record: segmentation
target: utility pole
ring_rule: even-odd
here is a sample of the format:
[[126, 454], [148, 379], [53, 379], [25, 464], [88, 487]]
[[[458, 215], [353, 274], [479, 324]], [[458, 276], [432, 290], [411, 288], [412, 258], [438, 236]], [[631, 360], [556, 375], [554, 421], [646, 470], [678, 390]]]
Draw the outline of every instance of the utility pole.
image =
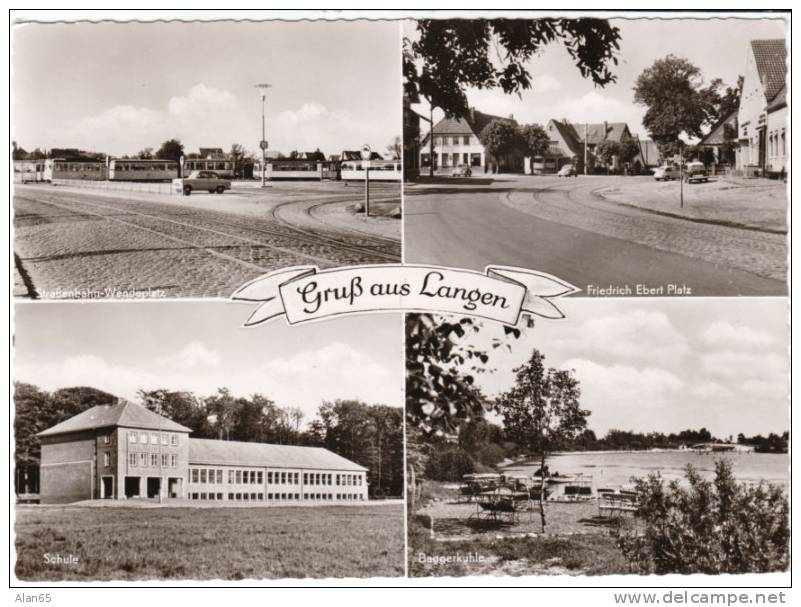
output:
[[370, 215], [369, 179], [369, 174], [371, 162], [372, 151], [369, 145], [365, 144], [361, 151], [362, 161], [362, 165], [365, 170], [365, 216], [369, 217]]
[[585, 123], [584, 128], [584, 175], [586, 176], [588, 173], [588, 125], [589, 124]]
[[684, 147], [683, 142], [680, 141], [680, 160], [679, 158], [680, 166], [680, 208], [683, 209], [684, 205], [683, 192], [684, 174], [683, 176], [684, 152]]
[[254, 85], [260, 92], [262, 103], [262, 134], [260, 143], [260, 147], [262, 151], [261, 178], [261, 188], [269, 187], [266, 184], [266, 164], [268, 144], [266, 137], [265, 106], [267, 89], [271, 88], [271, 84], [264, 83]]

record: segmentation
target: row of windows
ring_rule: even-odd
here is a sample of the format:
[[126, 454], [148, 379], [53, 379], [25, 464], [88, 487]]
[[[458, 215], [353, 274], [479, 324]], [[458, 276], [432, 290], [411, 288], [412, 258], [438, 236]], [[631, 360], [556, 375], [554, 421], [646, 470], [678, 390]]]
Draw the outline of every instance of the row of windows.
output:
[[[132, 431], [128, 431], [128, 442], [132, 444], [151, 444], [155, 445], [159, 444], [159, 433], [153, 433]], [[165, 445], [178, 446], [178, 434], [173, 434], [161, 433], [161, 445]]]
[[[251, 470], [228, 470], [227, 481], [228, 484], [262, 484], [263, 480], [263, 472]], [[219, 469], [201, 469], [193, 468], [191, 471], [191, 483], [199, 483], [222, 484], [225, 482], [224, 470]]]
[[[362, 475], [348, 474], [313, 473], [303, 473], [303, 485], [313, 485], [362, 486]], [[227, 484], [262, 484], [264, 479], [262, 471], [246, 470], [228, 470], [227, 479]], [[219, 469], [202, 469], [192, 468], [191, 473], [191, 483], [198, 483], [224, 484], [224, 471]], [[266, 477], [267, 484], [285, 484], [296, 485], [300, 484], [300, 472], [278, 472], [268, 471]]]
[[185, 170], [233, 170], [233, 163], [229, 162], [219, 161], [193, 160], [187, 160], [184, 164]]
[[456, 146], [461, 145], [471, 145], [471, 135], [463, 135], [461, 136], [453, 136], [449, 137], [445, 136], [438, 137], [434, 137], [434, 145], [448, 145], [448, 144]]
[[768, 140], [768, 153], [770, 157], [781, 156], [786, 156], [786, 140], [785, 129], [781, 129], [781, 133], [777, 130], [769, 133]]
[[159, 454], [155, 453], [129, 453], [129, 466], [134, 467], [159, 467], [159, 461], [161, 462], [160, 466], [164, 468], [168, 467], [173, 468], [177, 468], [177, 455], [173, 454], [161, 454], [159, 459]]
[[[306, 494], [302, 495], [298, 493], [238, 493], [229, 492], [227, 495], [227, 501], [265, 501], [265, 494], [267, 501], [311, 501], [363, 501], [363, 495], [349, 494], [336, 494], [326, 493]], [[224, 493], [220, 492], [193, 492], [188, 495], [191, 500], [203, 500], [220, 501], [224, 500]]]
[[127, 171], [133, 171], [137, 172], [142, 171], [177, 171], [177, 164], [173, 163], [128, 163], [114, 162], [113, 170], [120, 172]]

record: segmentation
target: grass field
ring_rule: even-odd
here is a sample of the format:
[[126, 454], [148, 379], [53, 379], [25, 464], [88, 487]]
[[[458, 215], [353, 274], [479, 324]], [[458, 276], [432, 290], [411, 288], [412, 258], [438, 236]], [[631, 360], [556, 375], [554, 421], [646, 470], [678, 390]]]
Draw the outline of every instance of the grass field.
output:
[[[413, 577], [434, 576], [503, 575], [607, 575], [631, 573], [630, 566], [618, 547], [614, 532], [618, 525], [631, 525], [634, 521], [599, 517], [596, 503], [546, 503], [547, 535], [541, 535], [538, 511], [532, 515], [522, 514], [518, 523], [501, 525], [470, 525], [469, 516], [477, 511], [475, 504], [460, 503], [456, 484], [425, 480], [422, 486], [419, 511], [409, 517], [408, 544], [409, 575]], [[519, 537], [532, 534], [539, 537]]]
[[[275, 508], [98, 508], [67, 506], [18, 506], [16, 512], [16, 577], [28, 581], [68, 581], [165, 579], [230, 580], [275, 578], [402, 576], [404, 571], [403, 505], [357, 507]], [[47, 564], [44, 554], [79, 557], [78, 564]]]
[[612, 536], [607, 533], [588, 534], [569, 536], [547, 536], [498, 539], [492, 534], [455, 542], [438, 542], [431, 539], [428, 526], [416, 516], [411, 516], [409, 523], [409, 577], [439, 576], [478, 576], [482, 575], [507, 576], [538, 575], [606, 575], [630, 573], [630, 567]]

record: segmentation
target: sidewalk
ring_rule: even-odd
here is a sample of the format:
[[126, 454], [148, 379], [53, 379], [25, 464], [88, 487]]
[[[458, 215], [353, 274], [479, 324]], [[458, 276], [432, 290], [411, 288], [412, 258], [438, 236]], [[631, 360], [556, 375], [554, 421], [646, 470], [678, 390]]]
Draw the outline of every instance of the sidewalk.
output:
[[703, 222], [781, 234], [787, 233], [787, 183], [763, 179], [747, 179], [736, 177], [718, 176], [712, 177], [708, 183], [684, 184], [684, 207], [680, 203], [680, 183], [675, 181], [667, 182], [656, 182], [652, 179], [636, 178], [619, 182], [614, 185], [599, 188], [593, 192], [608, 201], [657, 213]]

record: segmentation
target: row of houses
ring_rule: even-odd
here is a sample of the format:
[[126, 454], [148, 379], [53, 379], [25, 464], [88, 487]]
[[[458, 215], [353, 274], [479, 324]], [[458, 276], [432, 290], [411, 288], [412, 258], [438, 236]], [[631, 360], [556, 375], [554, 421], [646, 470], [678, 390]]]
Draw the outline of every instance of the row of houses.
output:
[[[423, 171], [433, 163], [435, 171], [446, 173], [458, 166], [470, 166], [474, 172], [494, 170], [533, 173], [554, 173], [567, 163], [576, 166], [578, 171], [583, 173], [585, 161], [589, 173], [600, 169], [616, 171], [623, 169], [622, 164], [617, 157], [607, 164], [600, 161], [595, 152], [602, 142], [612, 141], [617, 143], [634, 142], [638, 150], [629, 167], [635, 173], [647, 167], [657, 166], [660, 160], [657, 148], [651, 141], [642, 141], [633, 134], [625, 122], [573, 123], [565, 119], [550, 119], [544, 128], [551, 142], [548, 151], [543, 156], [528, 158], [518, 150], [499, 158], [491, 158], [480, 140], [480, 132], [492, 121], [502, 121], [517, 126], [514, 116], [502, 117], [489, 114], [470, 108], [467, 117], [445, 117], [434, 125], [433, 131], [425, 135], [419, 148], [419, 168]], [[430, 151], [432, 135], [433, 139], [433, 157]]]
[[[458, 167], [469, 166], [474, 173], [499, 171], [534, 173], [554, 173], [567, 164], [575, 166], [578, 172], [587, 172], [628, 170], [635, 173], [658, 166], [664, 161], [655, 142], [639, 138], [625, 122], [605, 121], [601, 123], [570, 122], [566, 119], [550, 119], [545, 127], [550, 143], [548, 150], [542, 157], [527, 158], [520, 152], [513, 152], [501, 158], [491, 158], [478, 138], [485, 126], [496, 120], [518, 125], [513, 116], [504, 117], [488, 114], [471, 107], [465, 117], [443, 117], [420, 141], [419, 116], [411, 109], [412, 99], [404, 102], [405, 140], [415, 142], [405, 155], [406, 175], [412, 177], [433, 167], [435, 172], [447, 174]], [[788, 149], [787, 145], [786, 48], [784, 39], [752, 40], [747, 53], [739, 108], [713, 126], [697, 145], [699, 156], [705, 163], [733, 169], [747, 175], [784, 175], [787, 171]], [[625, 168], [617, 157], [610, 162], [601, 162], [596, 153], [601, 143], [610, 141], [617, 143], [631, 142], [636, 145], [636, 152]]]
[[67, 503], [93, 499], [141, 499], [246, 502], [269, 504], [343, 504], [367, 501], [368, 497], [366, 468], [323, 448], [190, 438], [191, 429], [136, 404], [97, 405], [38, 434], [41, 444], [40, 479], [40, 503]]

